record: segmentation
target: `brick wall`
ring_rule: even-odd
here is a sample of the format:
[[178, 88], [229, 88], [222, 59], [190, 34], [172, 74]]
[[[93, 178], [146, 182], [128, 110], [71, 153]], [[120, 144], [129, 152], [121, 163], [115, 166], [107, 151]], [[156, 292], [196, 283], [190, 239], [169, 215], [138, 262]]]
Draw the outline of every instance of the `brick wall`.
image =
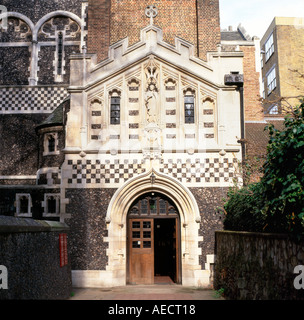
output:
[[[158, 9], [158, 15], [154, 20], [154, 24], [162, 29], [164, 33], [164, 40], [169, 43], [174, 44], [175, 35], [183, 38], [194, 44], [196, 43], [196, 10], [195, 1], [175, 1], [161, 0], [155, 2]], [[145, 14], [145, 8], [152, 3], [149, 0], [137, 1], [124, 0], [119, 2], [115, 1], [112, 1], [112, 16], [113, 18], [111, 22], [111, 44], [129, 35], [129, 44], [136, 43], [139, 39], [139, 33], [141, 29], [149, 25], [150, 19]]]
[[[220, 42], [219, 7], [218, 0], [209, 1], [203, 0], [197, 1], [191, 0], [157, 0], [155, 3], [158, 9], [158, 14], [154, 20], [154, 25], [162, 29], [164, 40], [169, 43], [174, 45], [175, 37], [180, 37], [195, 45], [196, 51], [202, 59], [206, 59], [206, 51], [212, 51], [216, 49], [216, 44]], [[89, 52], [97, 53], [99, 61], [107, 57], [108, 46], [126, 37], [129, 37], [129, 46], [140, 40], [140, 30], [150, 24], [150, 20], [145, 14], [145, 8], [149, 5], [151, 5], [151, 1], [147, 0], [138, 1], [132, 0], [89, 0], [88, 21], [88, 46]]]
[[[303, 57], [304, 37], [304, 26], [282, 25], [276, 26], [277, 37], [278, 59], [279, 65], [277, 77], [279, 79], [276, 83], [280, 85], [280, 97], [294, 97], [303, 96], [304, 90], [304, 77], [303, 79], [304, 71]], [[297, 98], [287, 100], [292, 105], [299, 105], [299, 100]]]
[[110, 42], [110, 16], [111, 0], [89, 0], [88, 13], [88, 37], [87, 42], [88, 52], [97, 54], [98, 61], [105, 59], [107, 57], [108, 49]]
[[219, 0], [198, 0], [197, 3], [198, 28], [198, 43], [199, 57], [206, 60], [206, 53], [209, 51], [216, 51], [216, 46], [220, 41], [221, 36], [220, 33], [219, 8]]
[[256, 72], [255, 57], [255, 46], [241, 46], [240, 50], [244, 52], [243, 66], [244, 80], [244, 103], [245, 117], [245, 121], [259, 121], [263, 120], [263, 110], [260, 100], [259, 102], [260, 97], [259, 82], [259, 72]]

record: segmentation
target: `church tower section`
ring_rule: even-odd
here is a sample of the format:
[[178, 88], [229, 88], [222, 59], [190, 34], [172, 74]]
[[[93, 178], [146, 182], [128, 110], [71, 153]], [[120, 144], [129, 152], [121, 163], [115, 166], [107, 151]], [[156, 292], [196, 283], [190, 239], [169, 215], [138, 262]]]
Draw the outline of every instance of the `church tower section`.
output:
[[147, 0], [136, 1], [122, 0], [118, 1], [114, 0], [89, 0], [88, 19], [88, 52], [97, 53], [97, 60], [100, 61], [107, 58], [107, 50], [109, 46], [123, 39], [128, 37], [129, 45], [133, 45], [140, 40], [141, 29], [147, 26], [147, 18], [143, 14], [148, 6], [154, 7], [157, 13], [152, 23], [163, 31], [163, 38], [165, 42], [174, 45], [176, 36], [193, 44], [195, 54], [206, 61], [208, 51], [216, 51], [216, 47], [220, 42], [219, 4], [219, 0], [175, 0], [171, 1], [165, 0], [158, 0], [153, 4]]

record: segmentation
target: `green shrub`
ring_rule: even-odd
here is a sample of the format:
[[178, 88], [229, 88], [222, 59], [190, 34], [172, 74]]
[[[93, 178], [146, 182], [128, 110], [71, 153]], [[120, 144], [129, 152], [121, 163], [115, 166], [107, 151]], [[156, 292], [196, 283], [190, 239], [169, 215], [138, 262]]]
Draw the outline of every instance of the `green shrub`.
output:
[[285, 129], [281, 131], [275, 129], [272, 124], [265, 128], [269, 131], [270, 137], [267, 152], [266, 160], [263, 167], [264, 175], [259, 183], [252, 184], [239, 190], [233, 188], [228, 195], [228, 200], [224, 207], [227, 213], [224, 224], [225, 229], [236, 230], [276, 232], [277, 233], [285, 232], [297, 235], [304, 235], [304, 103], [302, 105], [294, 109], [291, 115], [287, 116], [284, 121]]
[[261, 183], [256, 183], [240, 189], [232, 188], [228, 193], [228, 200], [224, 206], [224, 208], [227, 214], [224, 223], [224, 228], [228, 230], [261, 232], [265, 224], [265, 217], [262, 213], [262, 204]]

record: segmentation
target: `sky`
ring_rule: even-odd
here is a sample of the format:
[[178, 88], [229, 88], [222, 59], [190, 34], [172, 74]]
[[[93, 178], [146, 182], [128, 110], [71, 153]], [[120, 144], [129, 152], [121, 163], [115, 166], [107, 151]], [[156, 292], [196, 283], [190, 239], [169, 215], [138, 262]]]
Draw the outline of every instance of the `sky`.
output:
[[221, 29], [226, 29], [230, 26], [232, 26], [234, 31], [240, 23], [251, 37], [257, 36], [261, 39], [271, 23], [275, 16], [286, 17], [304, 17], [304, 0], [220, 0], [220, 11]]

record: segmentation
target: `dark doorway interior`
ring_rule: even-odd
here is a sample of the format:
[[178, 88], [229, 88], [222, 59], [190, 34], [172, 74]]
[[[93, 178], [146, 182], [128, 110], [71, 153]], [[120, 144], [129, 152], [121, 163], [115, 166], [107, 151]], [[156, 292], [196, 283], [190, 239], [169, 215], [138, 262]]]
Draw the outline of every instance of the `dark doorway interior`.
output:
[[177, 252], [176, 243], [176, 218], [167, 219], [163, 218], [164, 219], [154, 219], [154, 268], [155, 278], [166, 277], [170, 277], [172, 281], [177, 282], [176, 261]]

